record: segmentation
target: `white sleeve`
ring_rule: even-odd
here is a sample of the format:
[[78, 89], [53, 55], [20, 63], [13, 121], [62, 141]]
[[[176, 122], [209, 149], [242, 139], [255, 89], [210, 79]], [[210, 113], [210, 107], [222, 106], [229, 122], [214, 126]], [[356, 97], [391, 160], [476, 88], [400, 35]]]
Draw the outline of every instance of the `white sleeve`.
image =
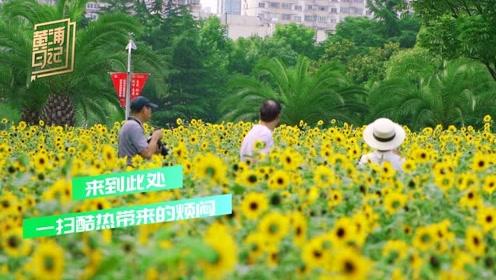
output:
[[359, 158], [358, 166], [362, 166], [366, 164], [367, 162], [367, 155], [361, 155], [360, 160]]

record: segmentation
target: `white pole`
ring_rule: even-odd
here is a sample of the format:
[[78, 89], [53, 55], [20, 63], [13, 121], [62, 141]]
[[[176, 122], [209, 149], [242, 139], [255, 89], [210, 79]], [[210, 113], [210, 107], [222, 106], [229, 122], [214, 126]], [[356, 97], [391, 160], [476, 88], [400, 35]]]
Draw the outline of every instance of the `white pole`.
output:
[[128, 51], [128, 56], [127, 73], [126, 94], [125, 118], [127, 120], [129, 116], [130, 112], [130, 105], [131, 99], [130, 101], [131, 87], [132, 76], [131, 69], [131, 55], [132, 49], [136, 49], [136, 45], [135, 45], [133, 40], [132, 39], [132, 33], [130, 33], [129, 36], [130, 37], [129, 42], [126, 48]]

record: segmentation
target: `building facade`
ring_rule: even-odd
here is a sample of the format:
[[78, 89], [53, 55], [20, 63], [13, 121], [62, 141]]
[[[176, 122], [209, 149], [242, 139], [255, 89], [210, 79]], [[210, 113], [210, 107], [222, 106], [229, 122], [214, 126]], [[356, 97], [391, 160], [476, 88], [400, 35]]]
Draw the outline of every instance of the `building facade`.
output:
[[296, 23], [311, 27], [318, 31], [331, 32], [335, 30], [336, 25], [346, 17], [351, 16], [369, 16], [366, 6], [366, 0], [243, 0], [241, 11], [242, 15], [255, 16], [259, 18], [263, 23], [272, 24], [280, 23], [281, 24]]
[[219, 15], [241, 15], [241, 1], [243, 0], [218, 0], [217, 10]]

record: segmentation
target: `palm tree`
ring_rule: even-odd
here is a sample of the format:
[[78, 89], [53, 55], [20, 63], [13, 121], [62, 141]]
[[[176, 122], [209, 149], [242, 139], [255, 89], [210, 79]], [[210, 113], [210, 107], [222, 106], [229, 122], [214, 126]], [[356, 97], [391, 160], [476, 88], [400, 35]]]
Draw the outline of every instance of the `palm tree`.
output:
[[[75, 67], [74, 72], [57, 76], [42, 78], [26, 86], [30, 73], [31, 66], [32, 32], [34, 24], [63, 18], [69, 18], [73, 21], [79, 22], [84, 19], [85, 8], [87, 0], [59, 0], [55, 6], [42, 5], [33, 0], [14, 0], [3, 5], [1, 13], [4, 20], [0, 22], [0, 48], [6, 50], [0, 54], [0, 61], [7, 61], [11, 70], [7, 74], [0, 77], [0, 81], [11, 86], [4, 90], [9, 101], [21, 106], [24, 116], [30, 115], [31, 121], [41, 118], [48, 124], [63, 124], [74, 125], [76, 121], [76, 115], [87, 118], [90, 113], [97, 116], [103, 122], [108, 116], [108, 108], [117, 107], [118, 103], [109, 76], [108, 72], [125, 70], [126, 55], [124, 49], [127, 43], [128, 32], [140, 33], [141, 29], [139, 23], [129, 16], [121, 14], [109, 14], [101, 15], [98, 20], [91, 22], [84, 28], [78, 28], [76, 35], [76, 44]], [[139, 46], [139, 52], [135, 58], [135, 69], [143, 68], [155, 72], [153, 76], [158, 80], [163, 76], [160, 70], [162, 61], [154, 55], [149, 48]]]
[[256, 77], [239, 76], [230, 81], [234, 93], [221, 104], [226, 113], [224, 119], [228, 120], [255, 120], [258, 116], [258, 109], [263, 100], [272, 99], [280, 101], [283, 106], [283, 113], [281, 117], [281, 121], [288, 124], [295, 124], [302, 120], [312, 124], [321, 119], [333, 118], [354, 123], [360, 115], [366, 111], [366, 107], [358, 98], [366, 94], [365, 89], [351, 85], [346, 79], [341, 68], [335, 64], [326, 64], [315, 70], [311, 69], [309, 61], [306, 57], [299, 57], [297, 63], [294, 67], [288, 68], [278, 59], [272, 59], [264, 61], [256, 68], [255, 73]]
[[461, 125], [479, 125], [484, 114], [495, 113], [496, 100], [494, 96], [496, 92], [496, 84], [481, 65], [461, 60], [445, 63], [443, 69], [430, 77], [422, 78], [414, 83], [407, 78], [386, 80], [375, 84], [369, 92], [370, 120], [380, 117], [388, 117], [400, 123], [407, 124], [411, 127], [417, 129], [427, 126], [434, 126], [438, 124], [445, 126], [452, 124]]

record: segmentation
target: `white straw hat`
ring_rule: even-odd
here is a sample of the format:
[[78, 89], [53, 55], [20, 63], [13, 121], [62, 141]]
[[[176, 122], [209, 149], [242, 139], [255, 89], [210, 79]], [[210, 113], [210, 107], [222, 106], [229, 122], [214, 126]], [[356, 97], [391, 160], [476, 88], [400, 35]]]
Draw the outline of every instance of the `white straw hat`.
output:
[[405, 138], [406, 134], [403, 128], [399, 125], [386, 118], [379, 118], [372, 123], [367, 126], [363, 132], [363, 138], [366, 143], [371, 147], [375, 149], [382, 150], [391, 150], [396, 148], [401, 145]]

